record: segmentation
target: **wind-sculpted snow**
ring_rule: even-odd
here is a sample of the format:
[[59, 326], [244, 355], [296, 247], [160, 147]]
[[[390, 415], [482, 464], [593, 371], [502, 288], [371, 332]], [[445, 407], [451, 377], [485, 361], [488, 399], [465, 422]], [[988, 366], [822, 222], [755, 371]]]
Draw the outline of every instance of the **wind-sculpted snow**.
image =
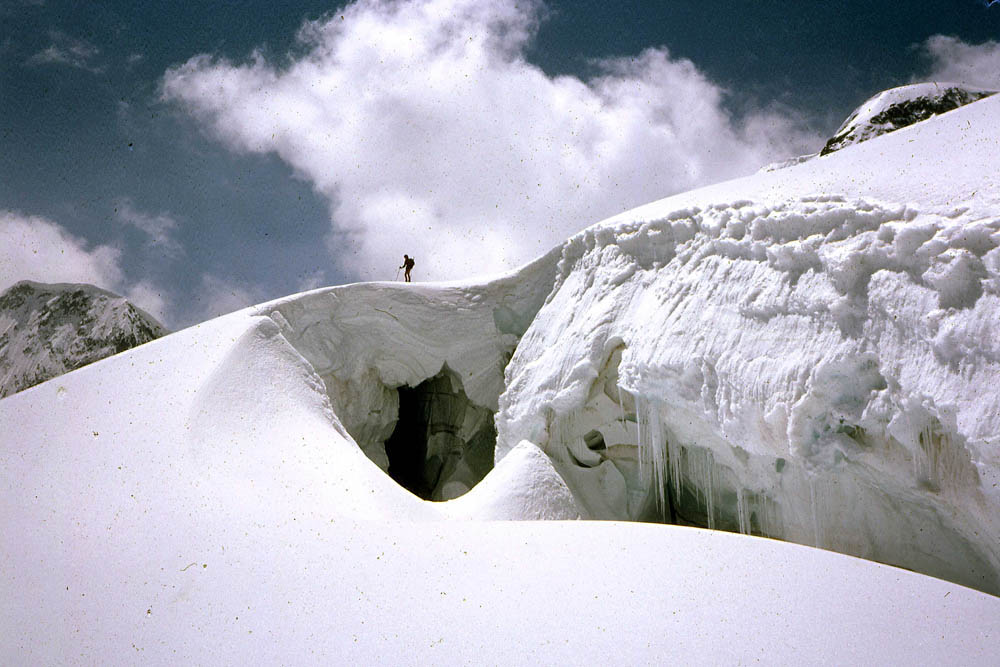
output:
[[[1000, 336], [1000, 217], [982, 204], [998, 197], [994, 181], [969, 200], [940, 204], [938, 191], [922, 192], [935, 175], [917, 167], [917, 180], [880, 188], [872, 175], [865, 190], [908, 192], [896, 201], [859, 195], [853, 167], [869, 158], [865, 146], [845, 151], [824, 168], [841, 173], [841, 193], [811, 194], [810, 163], [784, 182], [783, 199], [767, 188], [771, 174], [726, 184], [737, 199], [719, 199], [719, 186], [647, 206], [582, 232], [565, 245], [554, 291], [523, 338], [507, 371], [508, 385], [498, 412], [498, 458], [507, 444], [529, 439], [550, 454], [590, 517], [646, 519], [659, 513], [682, 522], [766, 535], [900, 565], [1000, 593], [1000, 409], [998, 340]], [[972, 138], [964, 171], [940, 176], [945, 182], [992, 168], [997, 132], [992, 127]]]

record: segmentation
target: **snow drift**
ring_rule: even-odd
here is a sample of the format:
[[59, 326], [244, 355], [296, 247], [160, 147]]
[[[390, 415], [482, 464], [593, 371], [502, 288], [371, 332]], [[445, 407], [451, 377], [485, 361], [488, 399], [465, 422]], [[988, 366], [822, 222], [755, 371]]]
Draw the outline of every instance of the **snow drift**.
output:
[[[153, 342], [0, 401], [0, 421], [19, 426], [0, 437], [0, 512], [11, 539], [0, 545], [0, 656], [33, 662], [125, 660], [195, 662], [372, 660], [541, 662], [590, 661], [662, 661], [677, 654], [726, 663], [758, 656], [777, 664], [830, 654], [842, 661], [988, 661], [1000, 626], [1000, 600], [971, 589], [1000, 593], [999, 409], [1000, 189], [992, 173], [1000, 140], [995, 96], [806, 163], [668, 198], [594, 225], [522, 270], [475, 284], [362, 284], [316, 290], [240, 311]], [[745, 534], [615, 522], [489, 523], [497, 519], [578, 519], [673, 521]], [[958, 583], [878, 565], [872, 559]]]

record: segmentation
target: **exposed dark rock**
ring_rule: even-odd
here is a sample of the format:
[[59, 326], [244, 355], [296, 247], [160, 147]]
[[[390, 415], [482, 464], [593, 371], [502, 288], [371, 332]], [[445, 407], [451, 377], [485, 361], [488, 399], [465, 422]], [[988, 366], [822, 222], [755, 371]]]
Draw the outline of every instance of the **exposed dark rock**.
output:
[[[854, 112], [821, 150], [820, 155], [826, 155], [846, 147], [914, 124], [992, 95], [993, 91], [970, 90], [958, 87], [933, 87], [927, 83], [881, 93]], [[880, 109], [877, 105], [878, 98], [887, 94], [911, 89], [915, 96], [890, 103]]]

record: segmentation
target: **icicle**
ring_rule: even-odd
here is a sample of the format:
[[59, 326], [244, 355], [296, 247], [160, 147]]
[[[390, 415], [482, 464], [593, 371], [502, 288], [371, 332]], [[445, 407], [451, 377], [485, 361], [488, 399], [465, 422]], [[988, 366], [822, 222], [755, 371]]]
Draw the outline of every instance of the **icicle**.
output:
[[771, 502], [766, 495], [762, 495], [760, 527], [760, 532], [764, 537], [775, 538], [779, 535], [779, 527], [778, 516], [776, 512], [776, 503]]
[[693, 480], [696, 491], [696, 499], [698, 503], [707, 514], [707, 500], [706, 475], [704, 458], [702, 449], [695, 450], [695, 455], [692, 460], [693, 468]]
[[814, 546], [820, 548], [821, 546], [816, 496], [815, 481], [813, 475], [809, 475], [810, 500], [813, 526]]
[[737, 489], [737, 509], [740, 533], [747, 535], [752, 534], [753, 530], [752, 521], [753, 509], [757, 509], [758, 523], [764, 510], [763, 506], [765, 499], [763, 495], [748, 491], [743, 488]]
[[656, 504], [663, 518], [667, 518], [668, 510], [666, 494], [667, 474], [666, 468], [667, 462], [666, 444], [660, 419], [658, 405], [640, 396], [633, 397], [636, 408], [636, 436], [637, 442], [640, 480], [647, 489], [654, 492]]
[[925, 483], [934, 488], [939, 488], [941, 484], [941, 439], [940, 435], [935, 443], [935, 429], [933, 423], [928, 423], [922, 427], [918, 435], [918, 448], [914, 454], [915, 476], [918, 483]]
[[715, 526], [714, 489], [715, 483], [714, 458], [711, 450], [700, 448], [688, 450], [688, 458], [690, 475], [695, 487], [696, 499], [705, 509], [707, 527], [713, 530]]
[[647, 423], [652, 472], [652, 482], [655, 486], [658, 502], [663, 518], [667, 517], [666, 487], [666, 458], [665, 445], [658, 407], [655, 403], [647, 402]]
[[625, 410], [624, 403], [624, 395], [625, 391], [619, 384], [618, 388], [619, 392], [619, 403], [621, 414], [621, 421], [623, 430], [627, 433], [627, 423]]
[[681, 494], [681, 464], [682, 446], [670, 440], [666, 441], [670, 470], [670, 481], [673, 485], [675, 502], [680, 502]]
[[771, 537], [771, 524], [770, 517], [767, 513], [771, 511], [767, 508], [767, 496], [760, 494], [760, 502], [757, 508], [757, 525], [759, 526], [760, 534], [766, 537]]
[[704, 509], [706, 516], [706, 524], [710, 521], [708, 514], [708, 496], [707, 479], [706, 452], [700, 448], [689, 451], [689, 455], [694, 455], [690, 458], [692, 477], [696, 491], [696, 502]]
[[638, 461], [640, 482], [644, 487], [648, 488], [649, 481], [647, 477], [646, 452], [643, 411], [643, 406], [642, 399], [638, 396], [634, 396], [633, 401], [635, 408], [636, 440], [638, 451]]
[[925, 440], [927, 448], [928, 462], [928, 481], [933, 488], [940, 488], [942, 479], [940, 467], [941, 439], [935, 437], [933, 426], [929, 424], [926, 430], [926, 436]]
[[749, 521], [746, 512], [746, 500], [744, 496], [744, 490], [741, 488], [737, 490], [737, 503], [738, 525], [739, 532], [745, 535], [749, 533], [748, 526]]
[[706, 492], [707, 498], [706, 507], [708, 518], [708, 528], [713, 530], [715, 526], [714, 507], [714, 463], [713, 456], [710, 450], [706, 450], [707, 484]]

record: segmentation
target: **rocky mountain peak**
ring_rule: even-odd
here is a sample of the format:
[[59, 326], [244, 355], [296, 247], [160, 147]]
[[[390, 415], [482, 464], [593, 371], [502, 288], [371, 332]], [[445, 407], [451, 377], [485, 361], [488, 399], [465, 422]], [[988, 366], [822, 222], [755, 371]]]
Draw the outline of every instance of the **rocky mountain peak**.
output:
[[119, 296], [91, 285], [79, 284], [49, 284], [21, 281], [0, 294], [0, 397], [10, 395], [51, 378], [137, 346], [166, 334], [167, 330], [151, 316]]

